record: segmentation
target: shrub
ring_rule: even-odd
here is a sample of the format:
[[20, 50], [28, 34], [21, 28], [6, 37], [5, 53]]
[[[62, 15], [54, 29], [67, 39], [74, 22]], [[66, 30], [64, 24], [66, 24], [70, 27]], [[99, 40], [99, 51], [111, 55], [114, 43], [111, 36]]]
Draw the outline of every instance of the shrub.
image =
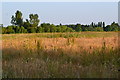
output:
[[40, 27], [38, 27], [36, 31], [37, 33], [41, 33], [44, 32], [44, 28]]
[[28, 27], [27, 31], [28, 29], [28, 33], [36, 33], [37, 28], [35, 27]]
[[8, 26], [5, 31], [5, 33], [11, 34], [9, 33], [15, 33], [14, 28], [13, 30], [13, 26]]

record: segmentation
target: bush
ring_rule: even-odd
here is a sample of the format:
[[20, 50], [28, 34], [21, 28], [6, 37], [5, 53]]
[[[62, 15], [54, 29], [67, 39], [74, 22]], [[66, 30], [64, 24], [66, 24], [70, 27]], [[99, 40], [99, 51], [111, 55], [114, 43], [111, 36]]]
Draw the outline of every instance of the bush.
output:
[[13, 26], [13, 28], [16, 34], [17, 33], [27, 33], [27, 29], [25, 29], [22, 25], [21, 27], [17, 26]]
[[2, 27], [2, 34], [5, 34], [6, 32], [6, 28], [4, 27]]
[[44, 32], [44, 28], [40, 27], [38, 27], [36, 31], [37, 33], [41, 33]]
[[57, 30], [56, 31], [56, 26], [52, 24], [53, 25], [48, 26], [50, 27], [50, 32], [56, 32]]
[[12, 28], [15, 26], [8, 26], [5, 31], [5, 33], [10, 34], [11, 33], [15, 33], [14, 29]]
[[67, 27], [66, 30], [66, 32], [73, 32], [76, 31], [71, 28]]
[[95, 31], [103, 31], [103, 27], [95, 27]]
[[37, 28], [35, 27], [28, 27], [27, 31], [28, 29], [28, 33], [36, 33]]

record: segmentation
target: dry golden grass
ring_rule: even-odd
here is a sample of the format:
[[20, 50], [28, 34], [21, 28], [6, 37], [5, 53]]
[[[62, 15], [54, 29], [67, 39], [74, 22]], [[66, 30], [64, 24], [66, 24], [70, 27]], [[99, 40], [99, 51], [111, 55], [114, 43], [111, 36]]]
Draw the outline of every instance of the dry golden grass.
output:
[[[79, 37], [74, 36], [65, 38], [67, 34], [68, 37], [68, 33], [52, 33], [34, 34], [4, 34], [3, 37], [2, 41], [3, 61], [3, 76], [6, 77], [21, 77], [34, 78], [32, 77], [42, 78], [57, 77], [57, 78], [61, 77], [65, 77], [67, 78], [71, 77], [76, 78], [83, 77], [81, 78], [98, 77], [103, 77], [101, 78], [111, 77], [115, 78], [118, 76], [117, 71], [119, 63], [118, 62], [120, 59], [120, 57], [117, 51], [118, 49], [118, 34], [114, 32], [113, 33], [113, 34], [109, 32], [108, 33], [100, 32], [93, 33], [87, 32], [85, 33], [74, 33], [78, 35]], [[57, 34], [62, 35], [60, 34], [65, 34], [65, 37], [58, 37]], [[47, 37], [50, 35], [52, 34], [52, 37], [54, 36], [54, 38], [50, 38]], [[40, 36], [42, 35], [47, 35], [45, 36]], [[87, 71], [89, 72], [87, 74], [86, 70]], [[11, 71], [13, 72], [15, 73], [11, 73]], [[75, 34], [73, 33], [72, 33], [69, 34]]]
[[40, 42], [41, 45], [39, 46], [43, 47], [43, 49], [47, 51], [55, 49], [57, 50], [58, 49], [62, 49], [66, 51], [69, 51], [70, 50], [74, 52], [80, 52], [84, 50], [92, 52], [90, 51], [92, 51], [96, 49], [101, 49], [103, 47], [103, 43], [105, 43], [105, 46], [109, 49], [113, 48], [117, 48], [118, 46], [118, 37], [109, 37], [103, 38], [105, 37], [102, 37], [98, 38], [31, 38], [33, 39], [25, 38], [11, 39], [7, 39], [2, 41], [3, 49], [9, 48], [13, 48], [18, 50], [22, 50], [24, 48], [32, 49], [33, 50], [37, 48], [36, 46], [38, 41], [39, 42]]

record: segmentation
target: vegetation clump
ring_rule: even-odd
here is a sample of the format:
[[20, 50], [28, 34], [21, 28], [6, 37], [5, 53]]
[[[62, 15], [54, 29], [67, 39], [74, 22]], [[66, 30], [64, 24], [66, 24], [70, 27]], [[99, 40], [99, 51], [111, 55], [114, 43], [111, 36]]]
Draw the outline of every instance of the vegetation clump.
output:
[[55, 32], [53, 33], [58, 32], [75, 32], [90, 31], [97, 31], [101, 32], [106, 31], [119, 31], [119, 27], [118, 23], [113, 22], [111, 25], [106, 25], [105, 27], [105, 22], [99, 22], [96, 24], [92, 22], [90, 25], [75, 24], [63, 25], [60, 23], [60, 25], [56, 25], [48, 23], [41, 23], [43, 24], [39, 25], [40, 20], [38, 14], [31, 14], [29, 15], [29, 19], [26, 19], [26, 21], [23, 21], [22, 14], [22, 12], [20, 11], [16, 11], [15, 16], [13, 14], [11, 18], [11, 24], [13, 24], [6, 27], [3, 27], [3, 25], [1, 25], [2, 29], [2, 33], [5, 34], [20, 33], [44, 33], [44, 32], [48, 33]]

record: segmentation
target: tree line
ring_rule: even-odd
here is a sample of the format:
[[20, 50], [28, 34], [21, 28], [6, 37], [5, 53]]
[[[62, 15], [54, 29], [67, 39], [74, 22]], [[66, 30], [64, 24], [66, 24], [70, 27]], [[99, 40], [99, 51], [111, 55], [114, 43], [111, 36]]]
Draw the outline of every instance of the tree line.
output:
[[92, 22], [90, 25], [73, 24], [67, 25], [62, 25], [61, 23], [58, 25], [56, 25], [48, 23], [43, 23], [40, 25], [39, 26], [40, 20], [38, 14], [29, 14], [29, 19], [27, 19], [24, 21], [23, 22], [22, 12], [18, 10], [17, 10], [14, 16], [13, 14], [11, 18], [11, 24], [13, 24], [6, 27], [5, 26], [4, 28], [2, 24], [2, 32], [3, 34], [18, 33], [37, 33], [52, 32], [74, 32], [89, 31], [119, 31], [119, 27], [118, 23], [112, 22], [114, 23], [110, 23], [112, 24], [110, 25], [105, 26], [105, 22], [99, 22], [96, 24]]

